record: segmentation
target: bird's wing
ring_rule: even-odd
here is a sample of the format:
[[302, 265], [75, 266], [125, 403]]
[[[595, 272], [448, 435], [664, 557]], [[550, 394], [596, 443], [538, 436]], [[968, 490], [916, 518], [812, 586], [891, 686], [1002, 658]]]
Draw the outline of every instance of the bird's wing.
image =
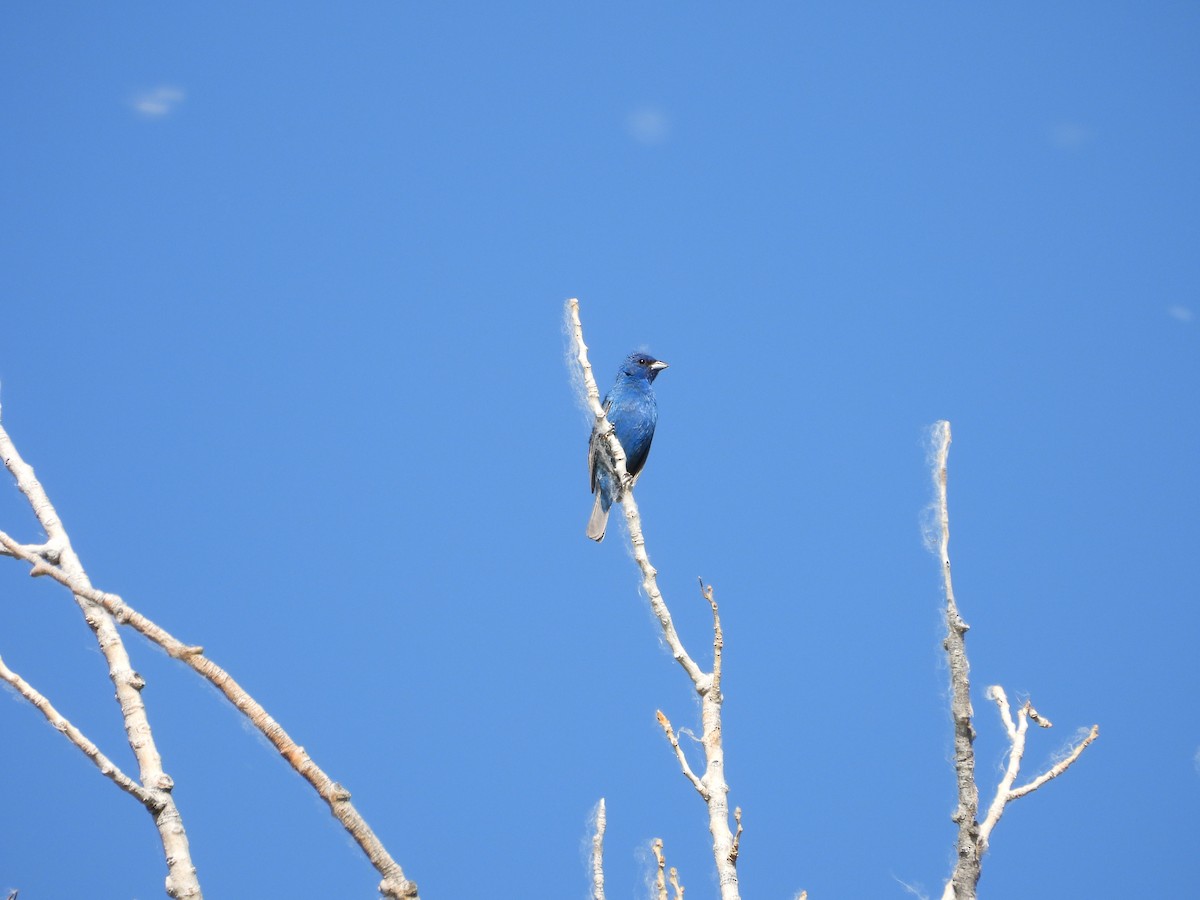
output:
[[[595, 425], [589, 439], [589, 454], [588, 458], [590, 487], [592, 493], [596, 492], [596, 474], [598, 460], [607, 457], [607, 449], [603, 438]], [[602, 407], [606, 416], [609, 414], [612, 405], [611, 396], [606, 394], [602, 402]]]
[[653, 429], [637, 434], [627, 455], [626, 461], [627, 471], [634, 476], [639, 475], [647, 460], [654, 434]]

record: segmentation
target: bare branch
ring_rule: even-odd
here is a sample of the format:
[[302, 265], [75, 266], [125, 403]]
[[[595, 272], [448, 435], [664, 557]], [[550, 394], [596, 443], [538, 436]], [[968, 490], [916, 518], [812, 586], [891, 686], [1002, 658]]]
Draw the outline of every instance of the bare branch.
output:
[[684, 888], [680, 882], [677, 868], [673, 866], [669, 870], [669, 883], [673, 890], [673, 900], [683, 900], [684, 894]]
[[1017, 727], [1012, 717], [1009, 702], [1006, 694], [1000, 685], [993, 685], [988, 690], [988, 696], [996, 703], [1010, 741], [1014, 741], [1017, 736]]
[[1048, 728], [1052, 727], [1052, 722], [1039, 714], [1036, 709], [1033, 708], [1032, 705], [1027, 703], [1027, 708], [1029, 719], [1042, 728]]
[[32, 564], [31, 576], [47, 575], [71, 590], [100, 641], [126, 717], [126, 728], [142, 771], [142, 781], [162, 809], [155, 815], [170, 871], [167, 881], [167, 893], [178, 900], [192, 900], [201, 896], [181, 819], [169, 792], [173, 783], [162, 770], [140, 695], [144, 681], [133, 671], [115, 623], [129, 625], [214, 684], [253, 723], [300, 775], [312, 785], [383, 877], [378, 889], [384, 896], [404, 900], [418, 896], [416, 884], [408, 880], [399, 866], [350, 802], [350, 792], [327, 776], [306, 753], [229, 674], [203, 655], [203, 648], [183, 643], [125, 603], [119, 596], [95, 590], [78, 560], [46, 494], [31, 469], [20, 457], [6, 432], [0, 426], [0, 453], [33, 507], [47, 535], [47, 545], [57, 550], [58, 565], [49, 564], [45, 548], [27, 548], [0, 531], [0, 543], [9, 554]]
[[[23, 548], [27, 553], [42, 557], [52, 563], [57, 564], [59, 555], [58, 549], [47, 543], [37, 544], [23, 545]], [[0, 556], [12, 556], [14, 555], [6, 548], [0, 548]]]
[[997, 703], [1009, 735], [1010, 747], [1006, 769], [997, 788], [996, 794], [978, 831], [978, 842], [981, 854], [986, 851], [991, 832], [999, 820], [1009, 799], [1009, 792], [1019, 772], [1021, 760], [1023, 756], [1028, 725], [1028, 701], [1018, 712], [1017, 722], [1014, 726], [1007, 697], [1002, 688], [997, 685], [989, 688], [989, 696]]
[[662, 728], [676, 755], [684, 775], [693, 785], [703, 798], [707, 800], [709, 796], [708, 790], [702, 781], [693, 772], [683, 752], [670, 722], [660, 709], [656, 714], [658, 722]]
[[605, 900], [603, 861], [603, 844], [606, 827], [606, 812], [605, 799], [601, 798], [596, 809], [592, 847], [592, 871], [593, 889], [592, 894], [593, 900]]
[[[0, 426], [0, 456], [25, 496], [47, 537], [46, 543], [19, 554], [33, 563], [33, 574], [40, 574], [49, 567], [48, 559], [57, 559], [57, 566], [80, 590], [74, 590], [76, 601], [104, 656], [122, 714], [128, 741], [138, 763], [140, 783], [154, 798], [154, 805], [147, 805], [155, 821], [168, 870], [165, 884], [168, 895], [178, 900], [199, 900], [201, 890], [182, 819], [171, 794], [173, 781], [163, 769], [161, 757], [156, 747], [141, 691], [145, 682], [134, 670], [115, 623], [110, 614], [80, 593], [91, 589], [90, 581], [50, 500], [31, 467], [21, 457], [6, 430]], [[21, 546], [5, 543], [6, 549], [13, 551]]]
[[740, 838], [743, 832], [742, 821], [742, 811], [740, 807], [735, 807], [734, 814], [736, 824], [736, 828], [730, 852], [730, 859], [731, 863], [736, 863], [740, 850]]
[[664, 877], [665, 862], [664, 845], [662, 839], [656, 838], [652, 843], [652, 850], [656, 858], [657, 868], [655, 883], [655, 889], [657, 900], [668, 900], [667, 884], [672, 888], [673, 900], [683, 900], [685, 890], [680, 881], [677, 868], [672, 866]]
[[722, 667], [723, 633], [721, 627], [719, 613], [712, 585], [705, 586], [701, 577], [700, 582], [702, 595], [709, 603], [712, 611], [714, 636], [713, 653], [712, 691], [719, 696]]
[[71, 575], [61, 567], [47, 564], [42, 558], [29, 552], [5, 532], [0, 531], [0, 545], [9, 556], [31, 563], [30, 577], [48, 576], [70, 590], [75, 596], [103, 609], [119, 624], [127, 625], [161, 647], [173, 658], [182, 659], [202, 654], [203, 647], [183, 644], [167, 632], [126, 604], [120, 596], [95, 589], [86, 579]]
[[1079, 757], [1089, 744], [1098, 738], [1099, 734], [1098, 724], [1092, 726], [1088, 734], [1080, 743], [1076, 745], [1068, 756], [1050, 769], [1027, 784], [1013, 790], [1010, 794], [1009, 800], [1019, 799], [1036, 790], [1049, 781], [1057, 777], [1067, 770]]
[[955, 764], [958, 792], [958, 806], [952, 817], [959, 829], [956, 845], [958, 860], [952, 878], [953, 893], [961, 900], [973, 899], [980, 872], [977, 817], [978, 809], [978, 791], [974, 774], [975, 761], [973, 747], [975, 733], [972, 723], [973, 712], [970, 700], [969, 665], [966, 653], [964, 636], [969, 627], [960, 617], [954, 596], [948, 547], [950, 538], [947, 495], [947, 461], [951, 439], [950, 422], [942, 421], [935, 426], [934, 436], [937, 441], [934, 475], [940, 531], [939, 549], [946, 602], [947, 635], [943, 643], [948, 656], [951, 682], [951, 707], [954, 726]]
[[670, 614], [657, 584], [657, 572], [650, 563], [646, 549], [637, 506], [634, 502], [624, 453], [613, 427], [606, 417], [600, 402], [600, 396], [588, 358], [580, 321], [578, 300], [572, 298], [567, 304], [577, 361], [581, 369], [589, 404], [597, 423], [598, 430], [606, 437], [618, 483], [625, 486], [621, 500], [625, 517], [628, 525], [635, 558], [643, 575], [643, 585], [673, 656], [685, 670], [701, 695], [709, 689], [712, 677], [703, 672], [686, 651], [674, 627]]
[[26, 554], [7, 534], [0, 532], [0, 543], [15, 556], [42, 567], [44, 573], [73, 591], [76, 596], [99, 606], [121, 624], [127, 625], [158, 645], [170, 656], [183, 662], [214, 685], [272, 744], [292, 767], [315, 789], [383, 877], [378, 890], [387, 897], [410, 898], [418, 896], [416, 884], [406, 879], [401, 869], [350, 801], [350, 792], [329, 777], [248, 692], [222, 668], [203, 655], [203, 647], [185, 644], [130, 606], [117, 595], [97, 590], [58, 567], [49, 567], [39, 560]]
[[155, 812], [158, 801], [156, 797], [128, 776], [76, 727], [51, 704], [49, 700], [19, 675], [10, 669], [0, 657], [0, 679], [6, 682], [43, 714], [49, 723], [87, 756], [104, 776]]
[[706, 769], [702, 778], [697, 777], [688, 765], [669, 722], [660, 710], [659, 719], [680, 763], [682, 772], [705, 800], [722, 900], [739, 900], [734, 834], [729, 826], [728, 787], [724, 775], [724, 754], [721, 736], [721, 652], [723, 641], [717, 608], [711, 588], [704, 591], [712, 609], [714, 620], [714, 669], [712, 673], [704, 672], [686, 651], [675, 629], [671, 615], [657, 583], [657, 572], [650, 563], [639, 514], [626, 468], [624, 453], [604, 413], [584, 342], [577, 299], [567, 301], [566, 309], [577, 362], [585, 385], [588, 402], [596, 421], [595, 428], [607, 441], [618, 481], [624, 486], [621, 502], [635, 559], [641, 571], [644, 589], [673, 656], [687, 674], [701, 699], [702, 742], [706, 758]]
[[1064, 772], [1077, 760], [1087, 746], [1099, 736], [1098, 726], [1093, 726], [1089, 733], [1072, 751], [1068, 756], [1049, 770], [1016, 790], [1012, 787], [1018, 775], [1025, 748], [1029, 721], [1034, 721], [1043, 728], [1051, 727], [1048, 719], [1039, 716], [1028, 700], [1018, 711], [1018, 719], [1014, 729], [1005, 693], [1000, 686], [992, 686], [989, 690], [989, 695], [997, 704], [1005, 720], [1010, 740], [1010, 747], [1007, 766], [987, 815], [981, 825], [979, 831], [980, 853], [986, 852], [991, 833], [1001, 817], [1007, 804], [1030, 793]]
[[990, 836], [1009, 802], [1031, 792], [1066, 770], [1098, 735], [1098, 725], [1062, 762], [1021, 788], [1013, 789], [1025, 750], [1029, 721], [1043, 728], [1051, 728], [1051, 722], [1039, 714], [1028, 700], [1019, 708], [1015, 720], [1006, 694], [1000, 686], [989, 687], [987, 695], [996, 704], [1010, 744], [1006, 768], [983, 822], [978, 823], [978, 791], [974, 768], [972, 711], [969, 693], [969, 671], [964, 636], [968, 627], [959, 615], [951, 580], [947, 491], [947, 461], [951, 436], [949, 422], [941, 421], [934, 426], [934, 437], [937, 442], [934, 469], [940, 535], [939, 546], [946, 599], [947, 636], [944, 643], [950, 665], [955, 744], [955, 762], [960, 802], [953, 817], [959, 828], [957, 844], [958, 860], [951, 878], [945, 885], [942, 900], [974, 900], [981, 871], [981, 861], [988, 848]]
[[657, 838], [652, 841], [652, 850], [655, 856], [657, 863], [657, 870], [655, 884], [655, 888], [657, 900], [668, 900], [665, 876], [665, 858], [663, 850], [663, 843], [662, 839]]

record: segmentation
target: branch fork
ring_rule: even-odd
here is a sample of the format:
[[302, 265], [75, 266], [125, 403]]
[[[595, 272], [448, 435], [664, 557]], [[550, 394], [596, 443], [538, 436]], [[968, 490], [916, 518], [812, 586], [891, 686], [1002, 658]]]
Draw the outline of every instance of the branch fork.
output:
[[714, 659], [712, 672], [705, 672], [688, 653], [677, 633], [669, 610], [658, 585], [656, 569], [650, 563], [633, 490], [634, 481], [627, 473], [625, 455], [604, 412], [583, 337], [578, 299], [570, 299], [565, 306], [576, 361], [582, 374], [588, 405], [595, 419], [598, 432], [603, 435], [619, 481], [626, 487], [620, 500], [628, 529], [633, 554], [642, 575], [642, 585], [673, 658], [684, 670], [701, 699], [701, 716], [706, 764], [704, 776], [697, 776], [688, 763], [669, 720], [661, 711], [657, 712], [658, 720], [675, 754], [683, 775], [695, 788], [706, 803], [722, 900], [738, 900], [737, 843], [729, 824], [728, 787], [724, 775], [724, 754], [721, 739], [721, 653], [723, 641], [718, 610], [712, 588], [701, 585], [702, 594], [711, 606], [714, 625]]
[[938, 548], [942, 566], [946, 604], [947, 635], [943, 644], [948, 656], [951, 680], [951, 706], [954, 725], [955, 765], [958, 788], [958, 805], [952, 817], [959, 829], [957, 844], [958, 861], [942, 895], [943, 900], [974, 900], [981, 872], [982, 858], [988, 848], [991, 833], [1001, 817], [1007, 804], [1037, 789], [1066, 770], [1099, 734], [1098, 726], [1094, 726], [1065, 759], [1022, 787], [1013, 789], [1025, 748], [1028, 724], [1031, 720], [1044, 729], [1051, 727], [1051, 722], [1036, 711], [1028, 699], [1019, 709], [1015, 720], [1006, 694], [1000, 686], [990, 686], [986, 696], [996, 703], [1010, 744], [1006, 769], [983, 821], [977, 822], [979, 795], [975, 774], [973, 712], [970, 700], [969, 673], [964, 637], [969, 628], [959, 614], [953, 590], [948, 549], [950, 535], [947, 496], [947, 463], [951, 434], [949, 422], [943, 421], [935, 425], [933, 435], [937, 444], [934, 466], [934, 478], [940, 534]]
[[162, 767], [141, 693], [146, 681], [133, 669], [117, 626], [130, 626], [215, 685], [246, 716], [323, 799], [383, 877], [377, 889], [389, 898], [417, 898], [417, 885], [406, 878], [402, 870], [349, 801], [349, 791], [331, 780], [246, 691], [226, 672], [203, 655], [203, 647], [184, 644], [123, 601], [119, 596], [94, 589], [49, 499], [31, 467], [20, 456], [7, 432], [0, 426], [0, 456], [27, 499], [48, 539], [43, 544], [23, 544], [0, 531], [0, 553], [29, 563], [32, 577], [50, 577], [71, 591], [108, 664], [130, 744], [139, 765], [140, 784], [125, 774], [27, 682], [0, 662], [0, 678], [8, 682], [74, 744], [113, 782], [143, 803], [155, 819], [168, 868], [166, 891], [174, 900], [200, 900], [202, 895], [182, 819], [171, 795], [174, 782]]

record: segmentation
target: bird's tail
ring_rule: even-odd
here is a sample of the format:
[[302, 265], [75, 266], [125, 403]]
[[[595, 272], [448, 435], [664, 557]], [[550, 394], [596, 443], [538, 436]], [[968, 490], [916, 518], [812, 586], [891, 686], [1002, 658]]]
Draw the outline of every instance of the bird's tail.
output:
[[609, 510], [605, 508], [602, 502], [602, 491], [598, 490], [592, 512], [587, 525], [587, 537], [597, 542], [602, 541], [605, 535], [606, 527], [609, 514]]

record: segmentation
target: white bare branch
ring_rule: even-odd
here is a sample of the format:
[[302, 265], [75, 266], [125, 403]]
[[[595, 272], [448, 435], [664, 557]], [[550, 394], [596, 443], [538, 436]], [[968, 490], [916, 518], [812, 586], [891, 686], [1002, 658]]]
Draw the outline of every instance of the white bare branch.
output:
[[[73, 588], [76, 601], [105, 658], [121, 711], [128, 740], [138, 764], [141, 786], [154, 797], [154, 803], [147, 805], [155, 821], [167, 866], [166, 891], [174, 900], [199, 900], [202, 894], [182, 818], [171, 794], [173, 782], [164, 770], [154, 739], [141, 691], [145, 682], [134, 669], [113, 618], [106, 610], [84, 595], [91, 587], [90, 581], [50, 500], [31, 467], [23, 460], [5, 429], [0, 425], [0, 456], [30, 504], [47, 538], [46, 542], [19, 555], [35, 562], [34, 575], [48, 565], [47, 558], [57, 559], [56, 565], [78, 589]], [[22, 548], [16, 542], [4, 545], [11, 553]]]
[[1036, 790], [1049, 781], [1057, 777], [1067, 770], [1079, 757], [1089, 744], [1099, 737], [1099, 726], [1097, 724], [1092, 726], [1086, 737], [1075, 746], [1069, 755], [1046, 772], [1038, 776], [1030, 782], [1010, 792], [1010, 800], [1018, 799]]
[[665, 858], [663, 850], [663, 841], [659, 838], [655, 838], [652, 843], [652, 850], [656, 858], [657, 868], [655, 883], [655, 895], [658, 900], [667, 900], [668, 896], [667, 894], [665, 874]]
[[968, 627], [959, 614], [952, 586], [949, 553], [949, 523], [947, 497], [947, 461], [951, 436], [949, 422], [941, 421], [935, 425], [933, 435], [936, 443], [934, 473], [938, 521], [940, 526], [939, 551], [942, 566], [946, 599], [947, 636], [944, 643], [949, 659], [952, 695], [951, 704], [954, 723], [955, 759], [959, 804], [953, 817], [959, 828], [957, 844], [958, 861], [942, 895], [943, 900], [974, 900], [981, 871], [982, 857], [986, 853], [991, 834], [1009, 802], [1029, 793], [1066, 770], [1098, 735], [1098, 726], [1093, 726], [1088, 736], [1076, 746], [1068, 757], [1045, 773], [1022, 787], [1013, 789], [1025, 750], [1029, 721], [1043, 728], [1051, 728], [1051, 722], [1036, 711], [1028, 700], [1019, 708], [1015, 720], [1005, 691], [998, 684], [989, 688], [986, 696], [996, 704], [1010, 744], [1006, 768], [982, 823], [978, 822], [978, 788], [975, 776], [973, 742], [975, 735], [969, 691], [969, 670], [964, 637]]
[[685, 670], [699, 693], [703, 694], [709, 688], [711, 676], [703, 672], [685, 650], [674, 627], [671, 616], [657, 584], [657, 572], [650, 563], [646, 549], [637, 506], [632, 497], [631, 480], [626, 467], [626, 457], [611, 423], [607, 419], [600, 401], [600, 395], [587, 354], [587, 347], [584, 342], [578, 301], [572, 298], [567, 305], [577, 362], [580, 367], [589, 405], [596, 420], [599, 432], [605, 436], [614, 465], [614, 470], [618, 483], [623, 485], [622, 500], [624, 514], [628, 525], [635, 558], [643, 575], [643, 585], [673, 656]]
[[1010, 740], [1010, 746], [1006, 768], [998, 786], [995, 796], [979, 829], [978, 840], [981, 854], [986, 851], [991, 832], [999, 820], [1009, 799], [1010, 790], [1019, 772], [1024, 752], [1028, 725], [1028, 702], [1019, 709], [1016, 724], [1014, 725], [1007, 697], [1003, 689], [997, 685], [989, 687], [989, 695], [998, 706]]
[[267, 738], [294, 770], [310, 783], [383, 877], [378, 889], [384, 896], [404, 899], [417, 897], [417, 885], [405, 877], [402, 870], [350, 801], [351, 793], [338, 783], [333, 781], [245, 689], [222, 668], [203, 655], [203, 647], [185, 644], [130, 606], [118, 595], [97, 590], [65, 572], [62, 568], [48, 565], [38, 557], [28, 554], [7, 534], [0, 532], [0, 544], [13, 555], [32, 564], [31, 575], [47, 575], [67, 587], [77, 596], [105, 610], [116, 622], [130, 627], [159, 646], [170, 656], [183, 662], [214, 685]]
[[672, 888], [673, 896], [672, 900], [683, 900], [684, 894], [684, 888], [680, 882], [678, 871], [676, 867], [672, 866], [669, 870], [668, 875], [668, 882]]
[[329, 777], [290, 736], [226, 671], [205, 657], [201, 646], [187, 645], [125, 603], [120, 596], [95, 589], [80, 564], [46, 494], [28, 465], [21, 459], [5, 430], [0, 426], [0, 453], [33, 507], [48, 537], [46, 545], [23, 545], [0, 530], [0, 545], [6, 554], [30, 563], [30, 576], [48, 576], [71, 590], [102, 645], [126, 716], [126, 728], [142, 771], [142, 784], [152, 794], [159, 809], [155, 814], [169, 867], [166, 892], [177, 900], [197, 900], [202, 897], [181, 821], [170, 794], [172, 782], [162, 770], [139, 693], [145, 682], [132, 670], [116, 625], [128, 625], [211, 682], [240, 710], [323, 799], [382, 876], [378, 891], [386, 897], [402, 900], [418, 897], [417, 885], [406, 878], [402, 870], [351, 803], [350, 792]]
[[958, 794], [958, 805], [952, 817], [959, 829], [956, 845], [958, 859], [948, 890], [960, 900], [973, 899], [980, 872], [977, 817], [978, 807], [978, 790], [974, 775], [975, 761], [973, 747], [975, 733], [972, 723], [973, 712], [970, 700], [969, 665], [966, 653], [964, 636], [969, 627], [959, 615], [952, 586], [950, 557], [948, 551], [950, 535], [947, 496], [947, 461], [951, 437], [950, 423], [942, 420], [934, 428], [936, 451], [934, 474], [938, 519], [940, 527], [939, 548], [946, 602], [947, 635], [943, 645], [948, 655], [951, 684], [951, 708], [954, 727], [955, 766]]
[[106, 777], [149, 808], [152, 812], [156, 811], [157, 798], [127, 775], [75, 726], [52, 705], [49, 700], [24, 679], [5, 664], [4, 660], [0, 657], [0, 679], [6, 682], [43, 714], [47, 721], [81, 751], [99, 770]]
[[642, 573], [643, 586], [673, 657], [685, 671], [701, 699], [701, 716], [706, 764], [704, 776], [698, 778], [688, 765], [666, 717], [658, 713], [684, 774], [705, 800], [722, 900], [739, 900], [736, 864], [738, 849], [729, 823], [728, 788], [724, 774], [724, 755], [721, 734], [721, 705], [723, 701], [720, 689], [722, 635], [717, 607], [711, 588], [703, 589], [712, 611], [714, 623], [714, 667], [711, 673], [703, 671], [686, 651], [675, 629], [671, 615], [657, 583], [657, 572], [650, 563], [639, 514], [626, 468], [625, 455], [600, 403], [600, 394], [587, 356], [577, 298], [567, 301], [566, 310], [575, 356], [598, 432], [604, 435], [609, 447], [618, 481], [624, 487], [621, 501], [634, 556]]
[[1028, 724], [1031, 720], [1043, 728], [1051, 727], [1049, 720], [1039, 715], [1028, 700], [1018, 711], [1017, 720], [1014, 726], [1006, 694], [1000, 686], [991, 686], [988, 696], [996, 702], [1006, 726], [1010, 742], [1007, 765], [987, 814], [980, 826], [979, 833], [980, 853], [986, 852], [992, 831], [1000, 819], [1008, 803], [1027, 795], [1064, 772], [1076, 761], [1089, 744], [1099, 736], [1098, 725], [1094, 725], [1085, 738], [1074, 747], [1069, 755], [1046, 772], [1021, 787], [1012, 788], [1018, 776], [1026, 745]]
[[596, 808], [592, 844], [592, 871], [593, 889], [592, 894], [593, 900], [605, 900], [603, 860], [603, 844], [606, 827], [606, 812], [605, 799], [601, 798]]
[[656, 900], [668, 900], [667, 884], [672, 888], [672, 900], [683, 900], [685, 890], [680, 881], [677, 868], [673, 866], [666, 870], [665, 854], [663, 841], [657, 838], [652, 841], [652, 850], [656, 859], [657, 868], [654, 887]]
[[675, 753], [683, 774], [692, 784], [703, 799], [708, 800], [709, 792], [705, 784], [694, 773], [683, 752], [670, 721], [662, 711], [658, 709], [656, 713], [657, 719]]

